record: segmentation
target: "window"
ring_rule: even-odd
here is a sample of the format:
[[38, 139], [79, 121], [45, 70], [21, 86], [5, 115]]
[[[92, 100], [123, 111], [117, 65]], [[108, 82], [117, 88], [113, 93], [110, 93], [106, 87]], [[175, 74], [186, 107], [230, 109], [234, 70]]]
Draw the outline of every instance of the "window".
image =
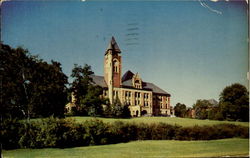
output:
[[130, 100], [127, 101], [128, 105], [131, 105]]
[[113, 69], [115, 73], [119, 73], [119, 61], [116, 59], [114, 59], [113, 62]]

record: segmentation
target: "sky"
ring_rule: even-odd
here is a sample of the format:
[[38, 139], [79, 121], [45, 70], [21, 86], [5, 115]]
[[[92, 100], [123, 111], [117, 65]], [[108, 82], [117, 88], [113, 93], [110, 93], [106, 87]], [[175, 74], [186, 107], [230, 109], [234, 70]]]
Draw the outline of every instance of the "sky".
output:
[[[152, 82], [164, 90], [171, 94], [171, 105], [174, 106], [179, 102], [191, 106], [195, 103], [197, 99], [219, 99], [219, 95], [223, 88], [237, 82], [247, 86], [248, 84], [247, 76], [248, 66], [248, 34], [247, 5], [246, 1], [205, 1], [201, 0], [189, 1], [124, 1], [120, 2], [108, 1], [7, 1], [2, 4], [2, 39], [3, 43], [15, 47], [21, 46], [28, 49], [32, 55], [37, 55], [46, 61], [56, 60], [62, 64], [63, 72], [68, 76], [70, 76], [74, 64], [82, 65], [89, 64], [96, 75], [103, 75], [103, 61], [105, 51], [112, 36], [114, 36], [122, 52], [122, 74], [129, 70], [135, 73], [138, 72], [144, 82]], [[73, 80], [69, 77], [69, 83]]]

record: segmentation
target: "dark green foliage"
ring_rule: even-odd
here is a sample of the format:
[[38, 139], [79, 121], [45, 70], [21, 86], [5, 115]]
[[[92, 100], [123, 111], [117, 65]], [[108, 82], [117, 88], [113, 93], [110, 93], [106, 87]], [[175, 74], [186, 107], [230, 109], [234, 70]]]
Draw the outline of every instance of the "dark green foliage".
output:
[[195, 117], [199, 119], [206, 119], [208, 118], [208, 114], [209, 110], [210, 110], [214, 107], [212, 107], [213, 105], [207, 100], [197, 100], [197, 101], [193, 107], [195, 110]]
[[107, 124], [106, 124], [101, 121], [96, 119], [97, 120], [86, 121], [84, 124], [86, 131], [84, 135], [83, 136], [85, 141], [86, 139], [86, 144], [93, 145], [107, 144], [108, 142], [107, 143], [108, 136], [107, 138], [108, 132], [108, 128]]
[[185, 117], [186, 115], [187, 109], [185, 104], [177, 103], [175, 107], [174, 106], [175, 114], [177, 117]]
[[228, 120], [232, 120], [249, 121], [249, 94], [245, 86], [244, 86], [240, 84], [236, 83], [234, 84], [233, 84], [224, 88], [220, 95], [220, 103], [219, 105], [220, 111], [224, 119]]
[[196, 104], [192, 107], [195, 109], [196, 118], [201, 119], [225, 120], [234, 121], [249, 121], [249, 94], [245, 86], [244, 86], [240, 84], [236, 83], [231, 85], [224, 88], [220, 95], [220, 100], [219, 105], [213, 105], [207, 100], [197, 100]]
[[70, 90], [74, 95], [76, 99], [76, 109], [74, 110], [74, 114], [77, 115], [99, 116], [103, 113], [102, 103], [103, 105], [106, 101], [99, 96], [102, 94], [102, 88], [98, 86], [94, 85], [94, 84], [91, 77], [91, 75], [95, 73], [91, 70], [91, 66], [90, 66], [86, 64], [85, 65], [84, 67], [76, 65], [75, 66], [72, 71], [71, 77], [74, 79], [72, 84], [71, 85]]
[[6, 149], [11, 149], [18, 148], [18, 142], [20, 138], [21, 133], [22, 135], [23, 124], [18, 121], [15, 119], [5, 119], [1, 121], [0, 132], [0, 141], [3, 145], [3, 148]]
[[218, 124], [220, 125], [206, 126], [201, 126], [187, 127], [183, 127], [179, 129], [176, 133], [176, 139], [179, 140], [208, 140], [217, 139], [230, 138], [235, 137], [248, 138], [249, 133], [249, 129], [247, 127], [243, 127], [238, 125], [228, 124]]
[[109, 141], [113, 143], [127, 142], [131, 140], [135, 140], [137, 134], [136, 131], [135, 126], [127, 123], [125, 123], [121, 121], [118, 121], [114, 122], [114, 124], [110, 124], [109, 127]]
[[110, 103], [106, 104], [106, 105], [104, 109], [103, 115], [106, 117], [119, 118], [129, 118], [131, 117], [130, 113], [129, 106], [125, 104], [125, 105], [122, 104], [118, 98], [115, 99], [113, 104], [108, 104]]
[[95, 119], [78, 124], [74, 120], [53, 118], [51, 117], [43, 120], [27, 122], [25, 121], [5, 120], [1, 130], [1, 139], [4, 149], [23, 148], [38, 148], [57, 147], [62, 148], [80, 146], [94, 145], [109, 144], [125, 142], [136, 140], [207, 140], [229, 138], [235, 137], [248, 138], [249, 134], [249, 128], [243, 126], [228, 124], [224, 124], [209, 126], [204, 126], [182, 127], [163, 123], [151, 124], [146, 124], [142, 123], [138, 124], [134, 123], [126, 123], [119, 121], [112, 123], [105, 123], [99, 120]]
[[60, 63], [51, 60], [51, 65], [35, 56], [29, 54], [28, 50], [21, 48], [14, 49], [6, 45], [1, 44], [1, 50], [0, 54], [1, 62], [0, 67], [1, 73], [1, 108], [0, 113], [3, 118], [22, 118], [31, 116], [34, 117], [46, 117], [51, 115], [58, 116], [63, 116], [64, 111], [64, 107], [66, 103], [66, 91], [67, 77], [62, 71]]
[[43, 62], [41, 61], [34, 64], [35, 69], [30, 79], [30, 83], [28, 86], [28, 90], [29, 104], [31, 108], [31, 113], [33, 117], [47, 117], [52, 115], [62, 117], [64, 113], [64, 108], [67, 101], [67, 93], [66, 89], [67, 79], [66, 75], [62, 73], [62, 70], [60, 66], [60, 63], [53, 61], [52, 60], [52, 64], [48, 64], [47, 62]]
[[24, 116], [23, 113], [27, 108], [27, 100], [25, 95], [24, 88], [25, 82], [22, 74], [27, 71], [25, 71], [26, 69], [25, 68], [28, 63], [29, 59], [27, 55], [28, 51], [20, 48], [14, 49], [13, 49], [7, 45], [0, 44], [0, 66], [1, 94], [1, 108], [0, 113], [3, 118], [13, 117], [17, 117], [19, 118]]
[[51, 118], [44, 119], [41, 121], [34, 122], [28, 123], [26, 122], [24, 123], [25, 127], [21, 133], [25, 133], [20, 137], [19, 144], [21, 148], [36, 148], [55, 147], [61, 147], [59, 148], [78, 146], [86, 145], [86, 143], [83, 136], [85, 133], [85, 129], [82, 125], [77, 124], [72, 120], [67, 120], [55, 118], [49, 117]]

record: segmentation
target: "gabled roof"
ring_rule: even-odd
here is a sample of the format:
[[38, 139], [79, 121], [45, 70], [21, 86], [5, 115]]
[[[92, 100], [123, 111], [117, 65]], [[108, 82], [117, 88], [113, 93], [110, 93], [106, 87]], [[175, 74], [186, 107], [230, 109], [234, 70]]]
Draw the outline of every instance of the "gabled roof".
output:
[[134, 75], [134, 73], [133, 73], [129, 70], [123, 75], [122, 79], [122, 83], [123, 82], [127, 80], [132, 79]]
[[[162, 94], [167, 95], [171, 95], [154, 84], [152, 83], [147, 82], [143, 82], [142, 85], [142, 90], [150, 90], [154, 93]], [[123, 82], [122, 81], [122, 86], [128, 88], [133, 88], [132, 79], [128, 79], [130, 80], [127, 80]]]
[[[142, 82], [142, 90], [149, 90], [153, 92], [154, 93], [156, 93], [166, 95], [171, 95], [154, 84], [152, 83], [146, 82]], [[130, 88], [134, 88], [132, 82], [132, 78], [134, 74], [130, 71], [127, 71], [123, 76], [122, 83], [122, 87]], [[90, 75], [93, 80], [93, 83], [96, 85], [98, 85], [104, 88], [108, 88], [108, 87], [105, 81], [103, 76], [91, 75]]]
[[90, 75], [90, 76], [93, 80], [93, 83], [96, 85], [98, 85], [104, 88], [107, 88], [108, 87], [105, 81], [103, 76]]
[[145, 82], [144, 81], [145, 86], [142, 88], [149, 89], [150, 89], [154, 92], [152, 93], [158, 93], [160, 94], [171, 95], [154, 84], [153, 83]]
[[114, 50], [116, 52], [121, 53], [121, 51], [116, 41], [115, 42], [115, 38], [112, 36], [111, 40], [107, 48], [106, 52], [109, 50]]
[[[158, 93], [160, 94], [171, 95], [154, 84], [152, 83], [146, 82], [142, 82], [142, 89], [147, 90], [152, 90], [153, 92], [154, 93]], [[131, 88], [129, 87], [133, 88], [133, 86], [132, 79], [135, 74], [129, 70], [123, 75], [122, 80], [122, 86], [124, 87]]]

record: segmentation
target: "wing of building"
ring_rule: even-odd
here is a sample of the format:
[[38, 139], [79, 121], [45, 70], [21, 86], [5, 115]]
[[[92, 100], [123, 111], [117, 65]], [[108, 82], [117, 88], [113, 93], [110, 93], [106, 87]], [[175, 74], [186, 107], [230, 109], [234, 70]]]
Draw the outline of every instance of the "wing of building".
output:
[[152, 83], [146, 82], [141, 79], [138, 73], [134, 73], [129, 70], [125, 72], [122, 77], [122, 62], [121, 51], [117, 43], [113, 36], [104, 55], [104, 76], [100, 76], [92, 75], [93, 83], [102, 87], [103, 89], [103, 97], [109, 98], [111, 104], [115, 99], [119, 99], [121, 103], [129, 105], [130, 110], [132, 116], [151, 115], [171, 115], [173, 111], [170, 105], [170, 99], [171, 95], [167, 92]]

